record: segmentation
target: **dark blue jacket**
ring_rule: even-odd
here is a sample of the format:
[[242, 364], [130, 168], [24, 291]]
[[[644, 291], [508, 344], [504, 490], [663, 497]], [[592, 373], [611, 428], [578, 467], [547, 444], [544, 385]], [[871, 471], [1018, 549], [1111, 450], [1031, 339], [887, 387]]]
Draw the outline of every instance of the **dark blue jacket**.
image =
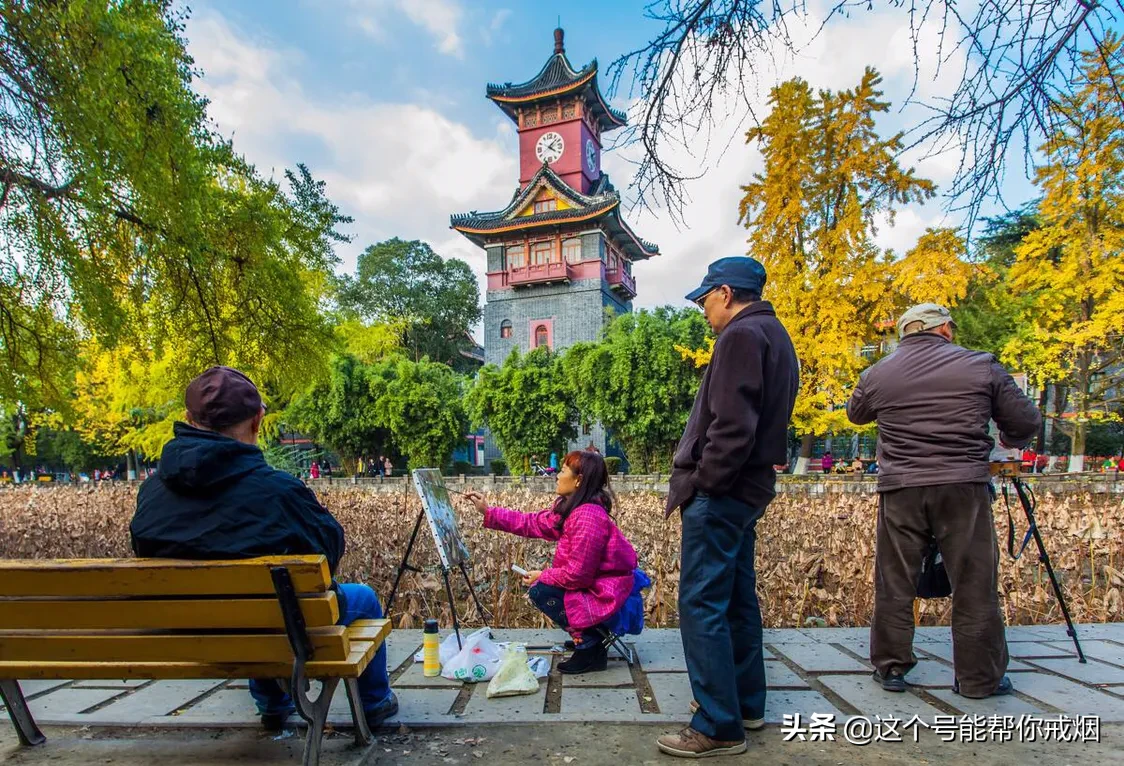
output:
[[208, 560], [244, 558], [267, 555], [302, 554], [325, 554], [333, 575], [345, 550], [343, 528], [299, 479], [268, 466], [260, 449], [214, 432], [201, 430], [179, 422], [174, 425], [175, 438], [164, 447], [157, 473], [145, 481], [138, 493], [137, 510], [130, 526], [133, 549], [137, 556]]

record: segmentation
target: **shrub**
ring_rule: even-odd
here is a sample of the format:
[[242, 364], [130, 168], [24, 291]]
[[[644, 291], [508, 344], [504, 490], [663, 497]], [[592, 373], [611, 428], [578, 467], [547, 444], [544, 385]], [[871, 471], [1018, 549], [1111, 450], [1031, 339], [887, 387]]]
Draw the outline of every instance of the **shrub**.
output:
[[610, 475], [615, 475], [619, 472], [621, 464], [621, 457], [610, 456], [605, 458], [606, 467]]
[[507, 465], [505, 460], [501, 459], [495, 459], [490, 461], [491, 473], [497, 475], [503, 475], [507, 473]]

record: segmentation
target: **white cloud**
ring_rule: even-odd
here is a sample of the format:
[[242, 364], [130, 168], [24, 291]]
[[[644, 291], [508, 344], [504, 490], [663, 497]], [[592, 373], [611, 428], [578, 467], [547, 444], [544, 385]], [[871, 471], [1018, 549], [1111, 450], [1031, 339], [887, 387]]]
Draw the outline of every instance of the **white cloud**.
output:
[[506, 22], [512, 14], [511, 9], [503, 8], [496, 11], [492, 16], [490, 21], [487, 26], [481, 29], [481, 36], [486, 46], [491, 46]]
[[357, 15], [356, 22], [367, 34], [378, 40], [385, 40], [389, 34], [383, 22], [386, 15], [397, 12], [402, 14], [411, 22], [427, 31], [435, 39], [439, 52], [462, 58], [464, 52], [463, 41], [458, 28], [465, 13], [458, 0], [349, 0]]
[[375, 103], [362, 94], [328, 98], [306, 91], [297, 78], [300, 55], [251, 42], [217, 13], [205, 13], [190, 21], [190, 51], [205, 74], [198, 87], [211, 101], [209, 113], [222, 135], [234, 135], [235, 148], [268, 175], [280, 176], [282, 169], [308, 159], [293, 148], [311, 145], [318, 159], [308, 161], [315, 176], [327, 181], [330, 198], [354, 219], [355, 243], [342, 249], [343, 270], [352, 271], [359, 251], [371, 243], [394, 236], [429, 241], [443, 255], [464, 258], [482, 275], [485, 254], [449, 229], [449, 214], [508, 200], [515, 186], [518, 172], [510, 130], [497, 129], [494, 136], [478, 136], [462, 124], [419, 104]]

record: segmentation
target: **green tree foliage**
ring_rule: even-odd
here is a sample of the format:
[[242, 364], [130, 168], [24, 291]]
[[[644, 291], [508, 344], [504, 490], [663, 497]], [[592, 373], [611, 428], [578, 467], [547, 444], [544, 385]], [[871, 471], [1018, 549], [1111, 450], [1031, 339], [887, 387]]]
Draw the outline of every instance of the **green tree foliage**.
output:
[[605, 424], [622, 446], [633, 472], [668, 472], [676, 444], [683, 432], [700, 379], [700, 371], [675, 348], [696, 348], [702, 345], [708, 330], [703, 314], [693, 309], [666, 308], [620, 315], [608, 325], [600, 342], [574, 345], [564, 353], [562, 365], [583, 420]]
[[394, 238], [368, 247], [359, 257], [355, 277], [343, 276], [339, 294], [340, 305], [371, 322], [398, 323], [402, 331], [401, 344], [415, 361], [425, 357], [464, 371], [468, 364], [461, 353], [469, 348], [468, 330], [481, 318], [478, 284], [468, 264], [458, 259], [442, 259], [427, 243]]
[[93, 337], [105, 349], [141, 338], [152, 360], [170, 356], [170, 374], [183, 383], [207, 364], [222, 363], [243, 367], [280, 389], [302, 388], [324, 369], [332, 335], [319, 307], [329, 291], [334, 245], [345, 238], [334, 227], [346, 222], [305, 168], [285, 174], [288, 188], [262, 177], [206, 126], [206, 101], [191, 90], [196, 72], [182, 40], [184, 15], [166, 1], [16, 0], [0, 4], [0, 237], [5, 242], [0, 265], [0, 397], [38, 407], [42, 402], [65, 408], [76, 343]]
[[388, 360], [376, 366], [377, 371], [371, 382], [376, 394], [375, 417], [388, 430], [393, 443], [405, 458], [410, 469], [426, 467], [443, 467], [458, 444], [464, 440], [467, 425], [463, 402], [464, 392], [461, 378], [448, 366], [426, 360], [415, 362], [401, 357]]
[[1015, 250], [1030, 233], [1038, 228], [1039, 220], [1034, 205], [1029, 205], [1023, 209], [986, 219], [983, 233], [976, 242], [975, 253], [976, 261], [965, 299], [951, 311], [957, 324], [957, 342], [969, 348], [986, 351], [999, 355], [1016, 330], [1016, 319], [1022, 297], [1012, 293], [1008, 277], [1010, 269], [1016, 260]]
[[481, 369], [466, 398], [466, 407], [473, 425], [489, 427], [511, 471], [516, 474], [525, 471], [528, 459], [536, 455], [542, 458], [553, 452], [562, 453], [568, 440], [576, 438], [577, 409], [572, 392], [566, 382], [561, 359], [543, 346], [523, 356], [515, 349], [501, 367], [488, 365]]
[[330, 377], [296, 397], [282, 418], [318, 443], [328, 446], [350, 466], [361, 456], [396, 452], [405, 456], [410, 467], [442, 467], [465, 434], [465, 419], [461, 381], [448, 366], [423, 360], [417, 363], [398, 354], [367, 364], [353, 356], [345, 354], [332, 358]]

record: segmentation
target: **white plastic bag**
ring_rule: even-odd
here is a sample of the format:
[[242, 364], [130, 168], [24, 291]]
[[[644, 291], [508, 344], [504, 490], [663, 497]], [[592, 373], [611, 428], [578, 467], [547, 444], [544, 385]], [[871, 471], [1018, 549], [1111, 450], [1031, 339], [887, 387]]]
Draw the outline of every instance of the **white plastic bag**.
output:
[[[458, 639], [455, 632], [450, 632], [439, 645], [439, 662], [443, 666], [447, 663], [460, 651], [461, 645], [458, 645]], [[484, 627], [469, 635], [461, 634], [461, 640], [462, 644], [472, 637], [480, 633], [484, 633], [490, 635], [490, 628]], [[414, 656], [414, 662], [421, 663], [424, 661], [424, 649], [419, 649]]]
[[[476, 682], [489, 680], [496, 674], [501, 660], [501, 649], [490, 637], [490, 629], [482, 628], [463, 640], [463, 648], [442, 665], [442, 676], [451, 680], [460, 680], [468, 682]], [[456, 640], [454, 634], [452, 647], [456, 648]]]
[[537, 693], [539, 686], [538, 680], [528, 666], [528, 660], [525, 644], [511, 644], [504, 653], [499, 667], [487, 688], [487, 698], [492, 698]]

